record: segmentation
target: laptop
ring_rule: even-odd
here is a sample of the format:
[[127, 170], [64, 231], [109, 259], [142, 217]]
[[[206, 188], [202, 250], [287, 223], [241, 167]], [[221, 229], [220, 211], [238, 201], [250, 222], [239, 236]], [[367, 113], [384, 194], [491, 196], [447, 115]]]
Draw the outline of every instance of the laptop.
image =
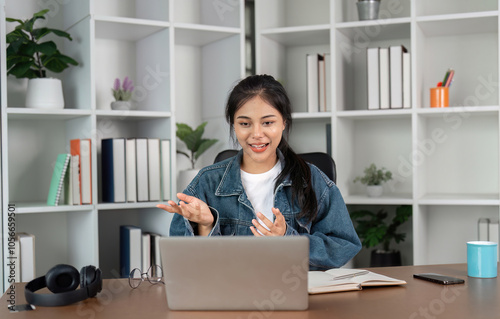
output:
[[308, 306], [307, 278], [309, 267], [309, 239], [304, 236], [283, 237], [220, 236], [216, 237], [163, 237], [160, 241], [160, 246], [167, 301], [170, 310], [249, 310], [260, 311], [289, 310], [306, 310]]

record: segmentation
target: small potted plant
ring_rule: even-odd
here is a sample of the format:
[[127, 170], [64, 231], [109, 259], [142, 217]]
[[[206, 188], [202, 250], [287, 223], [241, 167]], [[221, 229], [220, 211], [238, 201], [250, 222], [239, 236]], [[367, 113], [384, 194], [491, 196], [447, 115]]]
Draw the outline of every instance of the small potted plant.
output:
[[132, 107], [131, 99], [133, 90], [134, 90], [133, 82], [127, 75], [121, 84], [119, 78], [115, 78], [114, 84], [112, 88], [112, 93], [115, 100], [111, 104], [111, 108], [114, 110], [130, 110]]
[[60, 109], [64, 108], [64, 101], [61, 80], [47, 77], [47, 71], [60, 73], [71, 65], [79, 65], [76, 61], [68, 56], [61, 54], [54, 41], [44, 41], [45, 37], [50, 34], [65, 38], [71, 41], [71, 36], [66, 32], [59, 30], [45, 27], [35, 28], [36, 21], [40, 19], [45, 19], [45, 14], [50, 11], [47, 9], [35, 13], [32, 18], [25, 20], [10, 18], [6, 18], [6, 22], [17, 22], [18, 24], [15, 29], [6, 35], [6, 41], [8, 45], [6, 52], [7, 56], [7, 74], [15, 76], [17, 78], [25, 78], [29, 79], [26, 97], [26, 107], [41, 108]]
[[183, 190], [196, 175], [199, 170], [195, 168], [196, 162], [203, 153], [218, 141], [217, 139], [203, 139], [204, 129], [208, 122], [204, 122], [193, 130], [189, 125], [182, 123], [176, 123], [177, 128], [176, 135], [187, 147], [190, 153], [178, 150], [177, 153], [184, 155], [190, 160], [192, 169], [180, 171], [179, 178], [178, 184], [179, 188]]
[[367, 192], [368, 196], [373, 197], [378, 197], [382, 195], [383, 190], [382, 183], [386, 182], [392, 179], [392, 173], [384, 168], [378, 169], [375, 164], [372, 163], [371, 165], [364, 169], [364, 176], [359, 176], [354, 179], [353, 182], [360, 182], [363, 184], [367, 185]]
[[351, 218], [354, 222], [356, 231], [364, 247], [369, 248], [382, 245], [382, 248], [371, 250], [370, 267], [393, 266], [401, 266], [401, 252], [390, 248], [391, 242], [399, 243], [404, 241], [406, 237], [406, 233], [397, 232], [399, 227], [411, 217], [412, 213], [412, 205], [403, 205], [396, 208], [395, 215], [391, 221], [387, 221], [388, 213], [383, 208], [376, 213], [366, 210], [355, 211], [350, 213]]

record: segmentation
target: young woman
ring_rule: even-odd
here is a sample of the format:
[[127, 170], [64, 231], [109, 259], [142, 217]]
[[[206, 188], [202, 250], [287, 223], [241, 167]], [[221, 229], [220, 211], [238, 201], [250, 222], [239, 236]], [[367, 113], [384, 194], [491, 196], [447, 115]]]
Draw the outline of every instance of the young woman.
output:
[[228, 235], [281, 236], [305, 235], [310, 239], [310, 270], [322, 270], [342, 266], [358, 253], [361, 246], [342, 197], [336, 185], [315, 166], [306, 163], [292, 150], [287, 141], [292, 122], [290, 101], [283, 86], [269, 75], [248, 76], [237, 84], [229, 95], [225, 115], [231, 129], [231, 135], [236, 137], [241, 149], [236, 156], [203, 168], [183, 192], [178, 194], [179, 204], [172, 201], [158, 207], [175, 214], [170, 227], [170, 236], [205, 236]]

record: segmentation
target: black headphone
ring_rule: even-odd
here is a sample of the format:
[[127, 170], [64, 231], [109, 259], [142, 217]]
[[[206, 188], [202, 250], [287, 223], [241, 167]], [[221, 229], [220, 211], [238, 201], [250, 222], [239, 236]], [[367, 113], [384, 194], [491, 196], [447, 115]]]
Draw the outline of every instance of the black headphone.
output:
[[[77, 269], [70, 265], [60, 264], [51, 268], [45, 276], [36, 278], [29, 282], [25, 287], [25, 295], [26, 301], [30, 304], [40, 306], [63, 306], [87, 299], [87, 298], [94, 297], [102, 290], [102, 281], [101, 270], [91, 265], [83, 267], [79, 274]], [[36, 294], [35, 291], [47, 287], [53, 294]], [[80, 288], [76, 289], [79, 284]]]

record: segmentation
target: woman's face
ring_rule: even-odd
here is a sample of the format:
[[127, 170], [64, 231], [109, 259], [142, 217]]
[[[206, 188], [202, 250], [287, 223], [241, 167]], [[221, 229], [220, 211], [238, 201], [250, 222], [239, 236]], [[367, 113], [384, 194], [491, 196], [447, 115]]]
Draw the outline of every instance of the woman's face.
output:
[[234, 128], [237, 139], [243, 150], [243, 158], [241, 168], [246, 172], [256, 174], [266, 172], [272, 168], [277, 162], [277, 157], [276, 150], [281, 140], [285, 124], [284, 119], [278, 111], [258, 96], [256, 96], [244, 104], [234, 115]]

